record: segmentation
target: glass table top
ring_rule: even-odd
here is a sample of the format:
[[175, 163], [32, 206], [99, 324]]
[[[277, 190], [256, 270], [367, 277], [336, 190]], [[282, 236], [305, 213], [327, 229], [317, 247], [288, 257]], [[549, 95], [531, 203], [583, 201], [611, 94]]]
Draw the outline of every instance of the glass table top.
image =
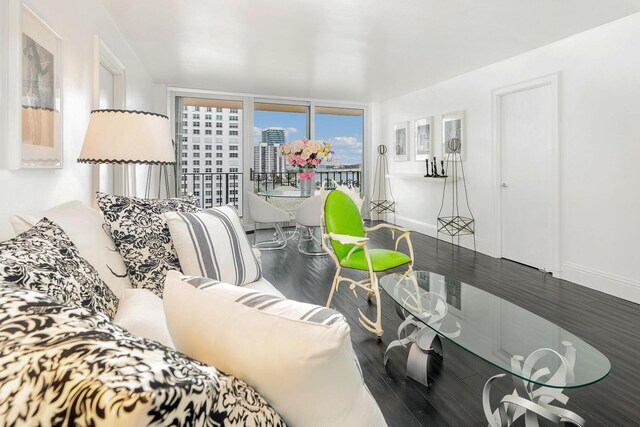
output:
[[[258, 192], [258, 196], [266, 197], [268, 198], [272, 197], [281, 198], [308, 198], [312, 196], [308, 195], [302, 195], [300, 190], [296, 188], [292, 189], [276, 189], [265, 191]], [[320, 190], [316, 190], [312, 195], [320, 195]]]
[[399, 314], [404, 317], [410, 315], [406, 321], [411, 321], [411, 316], [416, 319], [417, 326], [426, 325], [443, 337], [499, 368], [531, 383], [556, 388], [574, 388], [589, 385], [606, 377], [611, 367], [609, 360], [599, 351], [578, 337], [551, 322], [494, 295], [452, 278], [425, 271], [416, 271], [410, 274], [391, 274], [380, 279], [380, 286], [396, 301]]

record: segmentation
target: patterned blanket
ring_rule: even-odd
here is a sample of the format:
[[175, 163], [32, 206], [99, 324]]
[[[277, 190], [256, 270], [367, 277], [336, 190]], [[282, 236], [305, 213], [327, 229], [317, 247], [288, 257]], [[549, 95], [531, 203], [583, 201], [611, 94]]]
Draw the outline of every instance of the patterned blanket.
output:
[[284, 422], [256, 391], [243, 382], [153, 341], [133, 336], [110, 322], [106, 316], [85, 309], [62, 304], [54, 299], [32, 290], [0, 283], [0, 425], [100, 425], [136, 426], [140, 425], [247, 426], [285, 426]]

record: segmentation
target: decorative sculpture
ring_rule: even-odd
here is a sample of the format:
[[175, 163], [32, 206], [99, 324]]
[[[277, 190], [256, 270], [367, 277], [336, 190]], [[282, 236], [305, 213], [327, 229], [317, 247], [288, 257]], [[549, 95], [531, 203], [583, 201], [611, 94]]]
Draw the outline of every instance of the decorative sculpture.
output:
[[387, 147], [384, 145], [379, 145], [377, 149], [378, 153], [374, 178], [373, 191], [372, 190], [370, 212], [379, 216], [386, 213], [393, 213], [394, 217], [393, 223], [395, 224], [395, 203], [388, 178], [388, 163], [386, 155], [387, 151]]
[[[440, 234], [445, 234], [451, 236], [452, 247], [454, 244], [454, 237], [458, 237], [458, 246], [460, 245], [460, 235], [473, 235], [474, 252], [476, 250], [475, 227], [475, 221], [469, 206], [466, 184], [462, 159], [461, 154], [461, 144], [460, 139], [453, 137], [447, 143], [448, 151], [446, 161], [447, 169], [443, 171], [444, 179], [442, 201], [439, 213], [437, 219], [438, 223], [436, 237], [438, 243]], [[453, 181], [451, 203], [451, 213], [447, 216], [442, 215], [445, 204], [447, 189], [447, 180], [449, 175]], [[458, 181], [460, 177], [464, 193], [464, 197], [463, 201], [466, 205], [467, 216], [460, 215], [460, 193], [458, 187]], [[461, 175], [458, 174], [458, 165], [460, 169]], [[441, 164], [444, 170], [444, 160]]]
[[[568, 380], [573, 379], [576, 355], [576, 351], [571, 342], [562, 341], [566, 353], [562, 355], [552, 349], [542, 348], [533, 352], [526, 358], [519, 356], [512, 356], [512, 365], [515, 373], [513, 380], [515, 388], [512, 394], [504, 396], [495, 410], [491, 407], [490, 396], [492, 384], [496, 379], [504, 377], [506, 374], [499, 374], [490, 378], [485, 384], [483, 392], [483, 409], [490, 427], [512, 426], [518, 418], [524, 417], [526, 427], [538, 426], [538, 419], [542, 418], [553, 423], [571, 424], [582, 427], [586, 422], [581, 416], [560, 406], [566, 405], [568, 398], [560, 387], [547, 387], [521, 378], [536, 378], [540, 381], [546, 378], [552, 383], [556, 384], [561, 383], [566, 384]], [[536, 364], [545, 357], [554, 357], [560, 360], [556, 372], [551, 372], [548, 367], [548, 363]]]

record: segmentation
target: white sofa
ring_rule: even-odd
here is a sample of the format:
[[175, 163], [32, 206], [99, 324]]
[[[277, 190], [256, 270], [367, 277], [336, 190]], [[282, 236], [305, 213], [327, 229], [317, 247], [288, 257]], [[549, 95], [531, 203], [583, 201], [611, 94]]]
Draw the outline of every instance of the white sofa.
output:
[[[100, 212], [78, 201], [72, 201], [43, 211], [19, 213], [9, 219], [16, 235], [24, 232], [44, 217], [58, 224], [76, 245], [81, 256], [94, 266], [102, 279], [121, 300], [113, 322], [133, 334], [155, 340], [171, 348], [175, 348], [167, 323], [163, 301], [152, 292], [140, 289], [133, 289], [127, 275], [124, 263], [115, 248]], [[350, 409], [344, 409], [351, 414], [336, 414], [335, 419], [331, 419], [332, 409], [330, 404], [324, 405], [321, 401], [306, 402], [311, 407], [327, 407], [325, 412], [329, 414], [330, 425], [339, 426], [385, 426], [386, 424], [378, 406], [363, 381], [361, 372], [347, 334], [347, 339], [351, 360], [356, 360], [347, 370], [349, 375], [357, 371], [359, 380], [350, 386], [341, 387], [341, 378], [345, 376], [345, 371], [335, 373], [335, 378], [326, 377], [322, 380], [326, 387], [327, 398], [333, 395], [332, 388], [337, 386], [345, 396], [360, 394], [363, 402]], [[270, 282], [263, 278], [243, 287], [279, 297], [286, 298]], [[297, 425], [319, 426], [318, 421], [310, 420]], [[309, 384], [309, 393], [317, 392], [316, 386]], [[255, 254], [260, 261], [260, 252]], [[313, 370], [314, 366], [309, 366], [308, 370]], [[323, 350], [326, 354], [330, 349]]]

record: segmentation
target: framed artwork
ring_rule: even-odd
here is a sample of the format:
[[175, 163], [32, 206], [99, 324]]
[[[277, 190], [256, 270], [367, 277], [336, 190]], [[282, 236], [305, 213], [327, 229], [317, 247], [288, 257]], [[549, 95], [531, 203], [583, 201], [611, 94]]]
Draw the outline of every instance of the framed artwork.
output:
[[[442, 150], [443, 156], [446, 161], [450, 154], [458, 152], [460, 153], [460, 159], [464, 159], [466, 150], [465, 143], [466, 143], [464, 131], [464, 111], [447, 114], [442, 116], [442, 141], [443, 145]], [[457, 160], [457, 156], [451, 156], [451, 160]]]
[[409, 121], [394, 124], [393, 130], [394, 160], [397, 161], [409, 161]]
[[18, 38], [19, 51], [20, 99], [20, 125], [21, 161], [20, 168], [61, 168], [63, 164], [61, 81], [62, 40], [60, 36], [30, 9], [24, 3], [21, 8], [21, 31]]
[[430, 158], [432, 150], [433, 132], [433, 117], [428, 117], [415, 120], [414, 125], [415, 153], [414, 159], [417, 161], [423, 161]]

